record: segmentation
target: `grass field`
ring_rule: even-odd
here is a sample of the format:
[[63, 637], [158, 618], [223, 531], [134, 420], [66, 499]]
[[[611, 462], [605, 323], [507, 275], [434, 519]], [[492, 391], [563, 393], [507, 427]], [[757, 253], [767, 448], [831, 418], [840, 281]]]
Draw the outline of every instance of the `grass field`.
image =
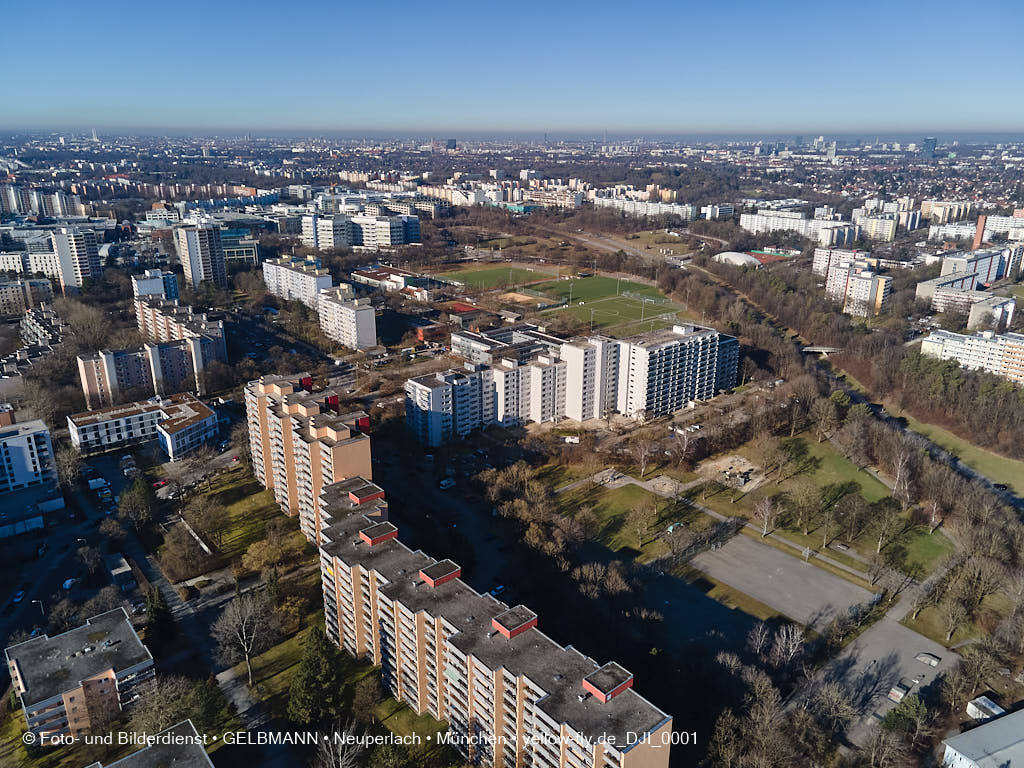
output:
[[435, 277], [460, 281], [468, 286], [487, 289], [516, 286], [546, 280], [555, 276], [554, 272], [513, 267], [493, 266], [495, 267], [470, 267], [439, 274]]
[[223, 556], [229, 559], [242, 555], [253, 542], [263, 538], [267, 521], [283, 515], [271, 491], [264, 489], [246, 469], [238, 468], [227, 474], [218, 476], [207, 493], [226, 507], [228, 518], [220, 549]]
[[[810, 478], [819, 487], [839, 483], [856, 483], [865, 499], [871, 503], [889, 495], [889, 490], [879, 481], [840, 455], [829, 442], [818, 443], [808, 436], [804, 436], [804, 443], [807, 450], [808, 466], [803, 475]], [[917, 564], [928, 573], [947, 555], [953, 551], [955, 545], [940, 531], [929, 534], [926, 526], [919, 525], [911, 526], [908, 521], [906, 530], [889, 545], [902, 547], [907, 565]], [[865, 533], [849, 544], [854, 552], [848, 554], [832, 549], [822, 549], [823, 531], [814, 528], [808, 535], [784, 522], [776, 528], [776, 533], [799, 547], [808, 547], [857, 570], [865, 571], [867, 567], [864, 561], [875, 549], [870, 533]], [[750, 517], [755, 503], [761, 498], [785, 493], [794, 486], [795, 478], [787, 478], [777, 485], [773, 476], [767, 483], [731, 502], [731, 491], [722, 491], [703, 500], [699, 488], [693, 492], [694, 500], [722, 514]], [[760, 462], [757, 452], [748, 444], [735, 452], [756, 464]]]
[[[670, 326], [679, 310], [678, 305], [668, 301], [656, 287], [636, 282], [601, 276], [594, 276], [575, 280], [559, 280], [532, 286], [536, 290], [558, 299], [567, 300], [568, 306], [550, 312], [568, 312], [581, 321], [589, 323], [592, 319], [595, 330], [621, 326], [630, 333]], [[670, 318], [658, 317], [671, 314]], [[654, 301], [644, 301], [645, 297]], [[652, 321], [648, 318], [658, 318]]]
[[906, 419], [911, 429], [927, 437], [938, 445], [957, 456], [961, 461], [985, 475], [995, 482], [1004, 484], [1020, 495], [1024, 492], [1024, 461], [1008, 458], [976, 446], [941, 427], [918, 421], [905, 412], [901, 416]]

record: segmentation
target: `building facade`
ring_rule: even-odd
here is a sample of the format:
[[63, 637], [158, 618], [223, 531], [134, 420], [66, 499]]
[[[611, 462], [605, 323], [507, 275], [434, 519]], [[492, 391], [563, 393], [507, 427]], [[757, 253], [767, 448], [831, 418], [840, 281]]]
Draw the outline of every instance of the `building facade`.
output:
[[369, 427], [368, 417], [364, 412], [339, 413], [340, 391], [330, 386], [314, 389], [313, 378], [306, 373], [293, 376], [267, 376], [246, 385], [245, 399], [254, 474], [261, 484], [273, 491], [277, 502], [286, 514], [299, 516], [300, 527], [310, 541], [316, 541], [320, 512], [319, 499], [322, 487], [353, 477], [372, 478], [370, 437], [363, 431]]
[[191, 394], [182, 393], [166, 398], [157, 398], [70, 415], [66, 418], [73, 448], [82, 453], [97, 453], [156, 440], [172, 462], [178, 460], [202, 443], [214, 438], [218, 431], [217, 416], [212, 410]]
[[185, 279], [190, 287], [196, 288], [203, 282], [209, 282], [219, 289], [227, 289], [227, 279], [226, 262], [219, 225], [210, 223], [181, 225], [174, 229], [174, 237], [177, 254], [184, 270]]
[[409, 379], [406, 383], [406, 426], [419, 441], [435, 446], [493, 424], [508, 425], [573, 418], [578, 421], [606, 417], [615, 411], [633, 418], [655, 417], [679, 411], [695, 400], [704, 400], [736, 385], [739, 357], [738, 341], [713, 329], [694, 326], [679, 326], [620, 340], [599, 336], [565, 342], [550, 336], [555, 343], [540, 353], [528, 347], [526, 356], [516, 343], [486, 347], [491, 340], [484, 334], [462, 334], [460, 353], [472, 360], [487, 355], [491, 363], [467, 362], [464, 368]]
[[177, 277], [175, 273], [168, 271], [162, 271], [158, 269], [149, 269], [142, 275], [135, 275], [131, 277], [135, 300], [142, 296], [155, 296], [159, 298], [174, 300], [179, 298], [179, 293]]
[[355, 299], [350, 285], [345, 285], [323, 291], [319, 294], [317, 306], [321, 331], [329, 338], [353, 350], [362, 350], [377, 345], [376, 320], [376, 313], [368, 298]]
[[417, 712], [448, 722], [451, 745], [473, 764], [512, 768], [528, 765], [538, 768], [667, 768], [673, 719], [633, 691], [633, 676], [614, 661], [601, 665], [570, 646], [562, 647], [538, 630], [538, 616], [523, 605], [510, 606], [489, 595], [480, 595], [461, 580], [461, 567], [449, 560], [439, 561], [401, 544], [395, 524], [325, 502], [322, 528], [318, 531], [327, 636], [339, 647], [380, 667], [385, 690]]
[[49, 279], [40, 279], [22, 278], [17, 280], [0, 280], [0, 315], [16, 316], [24, 314], [28, 310], [52, 302], [54, 295], [53, 287]]
[[96, 235], [92, 230], [74, 227], [62, 227], [50, 233], [52, 245], [51, 251], [56, 255], [58, 275], [64, 293], [75, 292], [81, 288], [85, 280], [99, 278], [101, 274], [101, 266]]
[[56, 470], [50, 433], [44, 422], [38, 419], [20, 423], [13, 421], [13, 413], [8, 405], [3, 414], [5, 423], [0, 429], [0, 495], [33, 486], [53, 483], [56, 479]]
[[1024, 384], [1024, 334], [1016, 333], [995, 334], [989, 330], [972, 335], [959, 334], [936, 329], [922, 341], [920, 353], [944, 360], [953, 360], [966, 369], [986, 371], [1018, 384]]
[[138, 691], [138, 685], [154, 677], [153, 658], [136, 633], [124, 609], [120, 608], [91, 618], [82, 626], [52, 637], [45, 634], [10, 647], [5, 651], [14, 689], [20, 701], [29, 732], [38, 737], [65, 735], [79, 737], [99, 729], [129, 707]]
[[287, 257], [282, 257], [277, 259], [269, 259], [263, 263], [263, 276], [268, 292], [287, 301], [299, 301], [316, 311], [320, 290], [331, 289], [333, 281], [330, 274], [327, 270], [319, 268], [315, 262]]
[[214, 360], [227, 363], [226, 335], [223, 321], [205, 313], [194, 313], [190, 306], [180, 306], [177, 300], [160, 299], [152, 296], [141, 296], [135, 300], [135, 309], [138, 329], [145, 338], [155, 342], [167, 342], [192, 339], [199, 340], [204, 365]]

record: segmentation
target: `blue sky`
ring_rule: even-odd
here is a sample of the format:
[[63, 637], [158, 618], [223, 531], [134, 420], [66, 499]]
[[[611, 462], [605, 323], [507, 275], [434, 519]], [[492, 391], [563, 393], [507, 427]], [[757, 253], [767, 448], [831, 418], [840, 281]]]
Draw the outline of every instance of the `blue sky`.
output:
[[441, 133], [520, 132], [639, 134], [690, 133], [973, 131], [1024, 132], [1024, 60], [1020, 32], [1024, 27], [1024, 4], [1008, 0], [962, 2], [905, 0], [732, 2], [558, 2], [406, 2], [236, 1], [14, 3], [2, 4], [6, 76], [0, 79], [0, 128], [201, 130]]

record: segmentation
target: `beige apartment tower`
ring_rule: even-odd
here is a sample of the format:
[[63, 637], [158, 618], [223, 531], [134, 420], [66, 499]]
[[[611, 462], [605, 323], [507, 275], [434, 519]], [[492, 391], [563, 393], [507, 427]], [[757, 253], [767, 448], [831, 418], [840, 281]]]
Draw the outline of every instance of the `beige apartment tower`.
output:
[[336, 482], [355, 477], [372, 478], [370, 437], [360, 431], [368, 426], [368, 415], [362, 412], [339, 413], [340, 392], [330, 387], [314, 388], [313, 378], [306, 373], [292, 376], [267, 376], [250, 383], [244, 388], [252, 461], [256, 478], [266, 487], [274, 492], [275, 498], [285, 513], [299, 516], [301, 529], [310, 541], [315, 542], [320, 525], [320, 496], [323, 488]]

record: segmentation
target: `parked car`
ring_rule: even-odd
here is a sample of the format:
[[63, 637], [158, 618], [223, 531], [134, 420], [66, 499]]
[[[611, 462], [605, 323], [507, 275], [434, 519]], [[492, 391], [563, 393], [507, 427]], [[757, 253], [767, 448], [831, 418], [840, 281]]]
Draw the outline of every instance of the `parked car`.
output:
[[165, 479], [156, 481], [151, 486], [155, 489], [162, 487], [168, 484], [169, 480]]
[[447, 490], [455, 487], [456, 483], [454, 479], [450, 478], [446, 478], [441, 480], [439, 484], [439, 488], [443, 490]]
[[18, 590], [13, 597], [13, 603], [18, 603], [22, 602], [26, 594], [25, 590]]
[[505, 585], [500, 585], [490, 591], [489, 595], [496, 597], [502, 594], [506, 589]]

